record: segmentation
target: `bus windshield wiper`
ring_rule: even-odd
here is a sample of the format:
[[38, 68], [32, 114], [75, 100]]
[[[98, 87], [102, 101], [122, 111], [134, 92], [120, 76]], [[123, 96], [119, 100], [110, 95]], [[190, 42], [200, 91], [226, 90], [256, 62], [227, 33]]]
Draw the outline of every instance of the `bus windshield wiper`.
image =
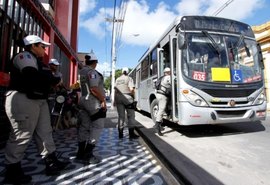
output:
[[240, 46], [242, 42], [243, 42], [246, 53], [249, 58], [251, 55], [249, 50], [247, 46], [246, 47], [246, 43], [245, 43], [243, 34], [242, 33], [236, 45], [236, 47], [237, 51]]
[[217, 44], [213, 38], [207, 31], [203, 30], [202, 33], [207, 36], [210, 41], [211, 41], [211, 45], [213, 49], [217, 52], [218, 55], [220, 55], [220, 50]]

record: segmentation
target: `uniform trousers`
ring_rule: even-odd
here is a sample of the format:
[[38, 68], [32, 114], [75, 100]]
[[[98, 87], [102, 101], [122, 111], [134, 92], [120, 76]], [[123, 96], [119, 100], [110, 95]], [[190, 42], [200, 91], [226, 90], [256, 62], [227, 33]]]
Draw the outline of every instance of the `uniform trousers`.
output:
[[39, 153], [44, 157], [49, 154], [54, 152], [56, 150], [52, 135], [52, 128], [50, 122], [50, 117], [48, 105], [47, 100], [43, 99], [38, 99], [36, 100], [27, 98], [26, 94], [15, 91], [9, 91], [6, 93], [5, 110], [11, 124], [11, 130], [9, 138], [6, 145], [5, 152], [5, 158], [7, 164], [11, 164], [19, 162], [23, 159], [24, 153], [27, 147], [30, 142], [32, 137], [35, 139]]
[[91, 121], [90, 116], [94, 114], [98, 111], [91, 101], [92, 100], [88, 100], [84, 98], [86, 97], [81, 97], [79, 104], [81, 110], [79, 111], [79, 115], [78, 134], [78, 142], [89, 141], [93, 144], [97, 143], [99, 140], [102, 130], [104, 127], [104, 118], [100, 118], [94, 121]]
[[125, 94], [117, 93], [115, 96], [115, 101], [117, 109], [118, 115], [118, 127], [119, 129], [123, 129], [126, 125], [125, 118], [125, 112], [127, 112], [127, 117], [128, 121], [127, 126], [130, 128], [132, 128], [136, 126], [135, 116], [135, 112], [134, 108], [127, 108], [127, 105], [129, 105], [133, 103], [134, 101], [133, 97], [131, 95], [127, 94]]
[[162, 94], [158, 93], [157, 94], [157, 99], [159, 103], [158, 104], [159, 107], [156, 118], [156, 122], [162, 122], [163, 116], [166, 110], [166, 108], [168, 101], [168, 97]]

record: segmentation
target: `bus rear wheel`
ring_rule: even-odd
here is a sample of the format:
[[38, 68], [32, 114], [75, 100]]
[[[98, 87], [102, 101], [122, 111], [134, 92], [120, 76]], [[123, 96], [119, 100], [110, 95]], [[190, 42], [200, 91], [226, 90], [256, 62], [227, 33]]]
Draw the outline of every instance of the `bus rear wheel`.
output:
[[154, 123], [156, 122], [156, 119], [159, 108], [158, 101], [157, 99], [154, 99], [152, 102], [150, 107], [151, 111], [151, 117]]

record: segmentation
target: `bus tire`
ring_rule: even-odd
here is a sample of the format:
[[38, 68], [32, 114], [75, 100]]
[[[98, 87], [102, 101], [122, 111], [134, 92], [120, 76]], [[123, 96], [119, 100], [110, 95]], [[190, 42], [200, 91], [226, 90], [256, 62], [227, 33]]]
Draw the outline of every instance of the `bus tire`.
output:
[[150, 108], [151, 110], [150, 109], [151, 113], [151, 117], [154, 123], [156, 122], [157, 113], [159, 109], [158, 100], [156, 99], [154, 99], [151, 104]]

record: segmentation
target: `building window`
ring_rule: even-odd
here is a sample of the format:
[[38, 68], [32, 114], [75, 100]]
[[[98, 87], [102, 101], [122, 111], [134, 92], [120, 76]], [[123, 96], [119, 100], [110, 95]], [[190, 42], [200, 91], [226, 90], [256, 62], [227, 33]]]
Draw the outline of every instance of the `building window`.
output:
[[8, 3], [8, 13], [7, 13], [10, 18], [12, 19], [13, 9], [14, 5], [13, 7], [14, 3], [14, 0], [9, 0]]
[[5, 10], [6, 0], [0, 0], [0, 8], [3, 10]]
[[53, 10], [54, 10], [54, 1], [56, 0], [40, 0], [41, 3], [46, 3], [50, 5]]

